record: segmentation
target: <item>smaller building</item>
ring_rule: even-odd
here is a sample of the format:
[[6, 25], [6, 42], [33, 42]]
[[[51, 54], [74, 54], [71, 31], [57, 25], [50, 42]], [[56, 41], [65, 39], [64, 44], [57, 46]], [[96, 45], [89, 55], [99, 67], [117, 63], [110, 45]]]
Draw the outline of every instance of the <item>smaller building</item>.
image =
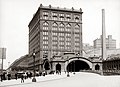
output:
[[29, 55], [28, 54], [21, 57], [20, 58], [15, 60], [9, 67], [7, 70], [8, 71], [26, 71], [28, 68], [28, 61]]
[[[108, 35], [108, 38], [106, 38], [106, 49], [116, 49], [116, 40], [114, 39], [112, 39], [112, 35]], [[93, 42], [94, 48], [98, 49], [101, 48], [102, 44], [101, 45], [102, 37], [98, 38], [100, 39], [95, 39]]]
[[112, 55], [105, 60], [103, 62], [103, 69], [104, 73], [108, 75], [109, 74], [120, 74], [120, 54], [116, 54], [118, 55]]

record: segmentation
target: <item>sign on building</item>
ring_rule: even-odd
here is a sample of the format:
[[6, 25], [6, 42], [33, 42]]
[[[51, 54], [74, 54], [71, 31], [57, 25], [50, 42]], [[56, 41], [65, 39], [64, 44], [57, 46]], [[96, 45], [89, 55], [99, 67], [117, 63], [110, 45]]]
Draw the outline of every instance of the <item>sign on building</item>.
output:
[[3, 59], [1, 58], [6, 59], [6, 48], [0, 48], [0, 59]]

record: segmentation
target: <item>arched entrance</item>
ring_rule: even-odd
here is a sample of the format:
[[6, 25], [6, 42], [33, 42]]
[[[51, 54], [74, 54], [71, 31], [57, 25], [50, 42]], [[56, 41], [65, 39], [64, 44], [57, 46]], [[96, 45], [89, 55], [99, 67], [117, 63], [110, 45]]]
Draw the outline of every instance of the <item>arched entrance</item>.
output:
[[59, 70], [57, 71], [61, 71], [61, 66], [58, 62], [58, 64], [56, 64], [56, 71]]
[[98, 64], [96, 65], [95, 66], [95, 70], [100, 70], [100, 66]]
[[67, 71], [72, 72], [79, 72], [81, 70], [86, 70], [90, 69], [90, 67], [85, 61], [79, 60], [74, 60], [70, 62], [67, 66]]
[[46, 70], [50, 70], [50, 64], [48, 60], [46, 60], [44, 64], [44, 69]]

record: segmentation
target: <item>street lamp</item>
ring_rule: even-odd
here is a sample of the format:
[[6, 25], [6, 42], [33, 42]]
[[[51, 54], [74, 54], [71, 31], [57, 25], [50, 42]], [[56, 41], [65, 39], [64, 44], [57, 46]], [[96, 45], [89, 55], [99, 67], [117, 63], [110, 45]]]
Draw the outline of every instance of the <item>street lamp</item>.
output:
[[73, 61], [74, 63], [74, 73], [72, 74], [75, 74], [75, 61]]
[[[68, 65], [67, 77], [70, 77], [69, 72], [69, 67]], [[67, 58], [67, 62], [69, 65], [69, 58]]]
[[36, 53], [35, 55], [35, 49], [33, 51], [33, 56], [32, 54], [33, 58], [34, 67], [33, 65], [34, 75], [32, 81], [32, 82], [36, 82], [35, 73], [35, 57]]

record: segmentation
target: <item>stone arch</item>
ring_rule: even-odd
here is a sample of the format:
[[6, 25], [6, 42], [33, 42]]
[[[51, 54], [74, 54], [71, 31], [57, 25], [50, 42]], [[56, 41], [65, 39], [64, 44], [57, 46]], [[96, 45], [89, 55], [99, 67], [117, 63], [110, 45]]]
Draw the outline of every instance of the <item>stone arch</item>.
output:
[[95, 66], [95, 70], [100, 70], [100, 67], [97, 63]]
[[57, 71], [61, 71], [61, 64], [57, 63], [59, 64], [56, 64], [56, 71], [59, 70]]
[[[76, 64], [80, 65], [80, 68], [75, 71], [83, 70], [87, 70], [85, 69], [89, 70], [87, 69], [92, 69], [92, 63], [89, 59], [82, 57], [72, 57], [74, 58], [69, 58], [69, 60], [66, 60], [65, 65], [65, 71], [69, 71], [67, 70], [72, 71], [74, 71], [73, 69], [71, 70], [68, 69], [68, 66], [72, 65], [74, 68], [74, 64], [73, 64], [75, 60]], [[85, 65], [85, 67], [79, 64], [80, 63], [84, 65]], [[70, 68], [70, 67], [69, 66], [69, 68]]]
[[48, 60], [45, 60], [43, 66], [45, 70], [50, 70], [50, 64]]

